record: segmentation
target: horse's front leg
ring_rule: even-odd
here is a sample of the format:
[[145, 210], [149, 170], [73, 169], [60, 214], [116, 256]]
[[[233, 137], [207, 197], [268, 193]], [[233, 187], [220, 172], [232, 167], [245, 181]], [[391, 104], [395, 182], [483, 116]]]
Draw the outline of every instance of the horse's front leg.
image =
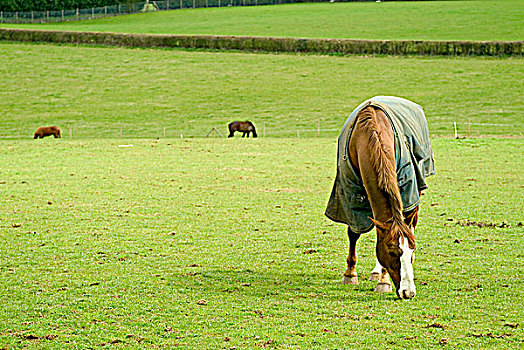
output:
[[246, 132], [243, 132], [242, 137], [243, 139], [246, 135]]
[[380, 275], [378, 281], [377, 285], [374, 291], [377, 292], [387, 293], [392, 292], [392, 290], [390, 278], [389, 274], [386, 269], [382, 267], [382, 270]]
[[348, 226], [349, 249], [349, 253], [347, 259], [347, 268], [344, 274], [342, 281], [343, 284], [347, 284], [358, 285], [358, 279], [355, 267], [357, 261], [356, 250], [356, 244], [361, 234], [353, 233]]

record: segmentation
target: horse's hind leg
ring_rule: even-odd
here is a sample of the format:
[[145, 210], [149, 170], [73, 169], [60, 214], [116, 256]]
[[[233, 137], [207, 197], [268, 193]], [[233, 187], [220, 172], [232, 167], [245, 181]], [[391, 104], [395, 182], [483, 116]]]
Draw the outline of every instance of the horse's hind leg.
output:
[[382, 268], [382, 271], [380, 276], [376, 287], [374, 291], [377, 292], [387, 293], [392, 292], [391, 282], [390, 279], [389, 274], [385, 268]]
[[356, 250], [356, 244], [361, 234], [353, 233], [348, 226], [349, 249], [349, 253], [347, 259], [347, 268], [344, 274], [342, 281], [343, 284], [347, 284], [358, 285], [358, 279], [355, 267], [357, 261]]
[[369, 279], [369, 281], [379, 281], [380, 277], [380, 276], [382, 273], [382, 268], [381, 264], [380, 264], [377, 259], [375, 267], [370, 274]]
[[246, 132], [243, 132], [242, 137], [243, 139], [246, 135]]

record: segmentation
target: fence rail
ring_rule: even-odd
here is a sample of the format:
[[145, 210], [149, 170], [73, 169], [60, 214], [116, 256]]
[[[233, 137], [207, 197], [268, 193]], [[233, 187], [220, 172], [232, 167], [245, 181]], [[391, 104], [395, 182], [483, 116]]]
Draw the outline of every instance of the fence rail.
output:
[[220, 7], [243, 6], [274, 5], [279, 4], [303, 2], [295, 0], [168, 0], [164, 1], [151, 1], [100, 7], [95, 7], [84, 9], [65, 10], [53, 11], [7, 12], [0, 11], [0, 23], [40, 23], [72, 21], [98, 19], [100, 18], [139, 13], [191, 8]]
[[[123, 139], [151, 138], [156, 139], [223, 137], [228, 135], [227, 124], [210, 124], [199, 129], [184, 129], [171, 125], [156, 124], [140, 128], [139, 132], [134, 124], [117, 124], [113, 125], [106, 123], [101, 124], [97, 123], [73, 124], [65, 123], [60, 125], [62, 137], [66, 139], [88, 139], [92, 138]], [[466, 121], [446, 122], [431, 122], [430, 127], [432, 136], [457, 137], [504, 136], [517, 137], [524, 137], [524, 127], [523, 123], [511, 124], [482, 123]], [[291, 127], [283, 128], [272, 123], [256, 123], [258, 137], [295, 138], [336, 138], [339, 134], [342, 127], [330, 127], [318, 121], [316, 125]], [[13, 139], [31, 139], [36, 128], [26, 126], [16, 127], [3, 127], [0, 133], [0, 140]], [[505, 127], [494, 133], [492, 126]], [[441, 130], [444, 125], [446, 130]]]
[[[92, 129], [101, 130], [99, 126], [87, 125], [61, 125], [61, 137], [65, 139], [81, 139], [100, 138], [109, 139], [150, 138], [157, 139], [190, 138], [222, 138], [227, 136], [228, 132], [227, 126], [223, 125], [214, 127], [204, 128], [200, 130], [188, 129], [179, 129], [175, 127], [164, 126], [152, 127], [137, 133], [136, 129], [133, 125], [117, 126], [110, 128], [104, 127], [102, 132], [96, 133]], [[313, 129], [299, 128], [291, 128], [288, 130], [283, 130], [278, 127], [261, 124], [257, 128], [258, 137], [280, 138], [285, 137], [299, 138], [326, 137], [335, 138], [340, 132], [340, 128]], [[0, 140], [11, 139], [29, 139], [33, 138], [34, 130], [26, 127], [4, 129], [0, 134]], [[241, 133], [236, 133], [235, 136], [240, 137]], [[53, 138], [52, 135], [46, 138]]]

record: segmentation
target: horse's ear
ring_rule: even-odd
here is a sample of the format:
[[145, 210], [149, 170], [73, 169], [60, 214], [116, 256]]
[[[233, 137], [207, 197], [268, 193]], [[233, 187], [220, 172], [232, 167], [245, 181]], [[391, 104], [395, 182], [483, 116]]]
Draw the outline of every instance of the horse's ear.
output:
[[370, 217], [368, 217], [373, 223], [377, 228], [379, 228], [383, 230], [390, 230], [392, 225], [392, 222], [382, 222], [378, 220], [376, 220]]

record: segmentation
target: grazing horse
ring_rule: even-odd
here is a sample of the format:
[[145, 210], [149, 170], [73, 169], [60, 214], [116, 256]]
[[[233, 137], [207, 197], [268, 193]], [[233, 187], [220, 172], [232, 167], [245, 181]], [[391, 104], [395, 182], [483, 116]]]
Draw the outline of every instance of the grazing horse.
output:
[[356, 269], [356, 243], [362, 233], [369, 232], [375, 225], [377, 234], [376, 249], [377, 264], [369, 279], [378, 281], [375, 291], [382, 292], [392, 292], [390, 277], [395, 285], [397, 296], [402, 299], [408, 299], [414, 297], [416, 293], [413, 270], [415, 243], [414, 229], [417, 223], [421, 191], [427, 188], [425, 177], [434, 174], [434, 163], [427, 124], [422, 108], [413, 102], [396, 97], [386, 96], [377, 96], [361, 104], [347, 119], [338, 140], [338, 161], [337, 174], [325, 216], [336, 222], [348, 224], [349, 250], [346, 270], [343, 277], [342, 284], [358, 284]]
[[47, 127], [39, 127], [34, 134], [34, 139], [43, 138], [47, 136], [53, 135], [55, 139], [56, 138], [61, 138], [61, 132], [59, 127], [55, 126], [49, 126]]
[[243, 132], [242, 137], [246, 136], [247, 135], [248, 138], [251, 131], [253, 134], [254, 139], [255, 138], [257, 137], [256, 129], [255, 131], [255, 126], [249, 121], [241, 122], [243, 121], [233, 121], [235, 122], [231, 122], [228, 126], [230, 132], [228, 136], [229, 137], [233, 137], [235, 131]]

